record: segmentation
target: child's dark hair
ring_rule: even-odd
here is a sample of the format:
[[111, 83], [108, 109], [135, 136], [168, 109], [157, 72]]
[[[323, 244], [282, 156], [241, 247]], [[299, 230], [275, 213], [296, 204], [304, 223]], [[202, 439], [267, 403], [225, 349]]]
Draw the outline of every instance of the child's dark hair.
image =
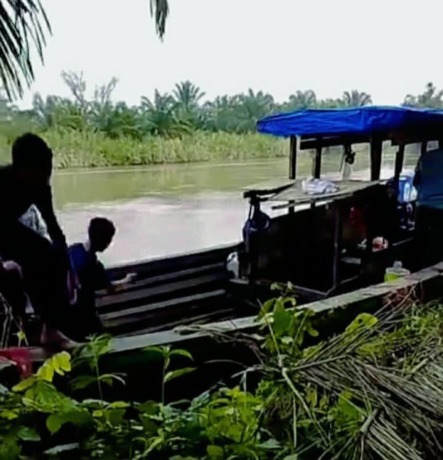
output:
[[90, 220], [88, 231], [89, 237], [91, 242], [95, 243], [110, 243], [116, 232], [113, 222], [105, 218], [100, 217], [96, 217]]
[[31, 169], [44, 172], [50, 175], [52, 168], [52, 161], [53, 155], [52, 151], [45, 141], [39, 136], [32, 133], [26, 133], [21, 136], [17, 137], [12, 146], [12, 160], [13, 166], [22, 169]]

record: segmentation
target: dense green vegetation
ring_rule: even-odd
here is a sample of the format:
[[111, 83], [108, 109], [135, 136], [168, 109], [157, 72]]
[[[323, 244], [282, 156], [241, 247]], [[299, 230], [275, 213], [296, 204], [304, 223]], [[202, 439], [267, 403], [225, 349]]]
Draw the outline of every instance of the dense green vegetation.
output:
[[44, 100], [39, 94], [35, 95], [31, 114], [34, 120], [42, 129], [67, 128], [78, 130], [91, 130], [101, 132], [110, 138], [127, 137], [142, 139], [147, 136], [157, 135], [165, 137], [179, 137], [199, 130], [211, 132], [246, 133], [255, 132], [257, 121], [267, 115], [277, 112], [316, 107], [345, 107], [366, 105], [371, 103], [371, 98], [368, 94], [357, 91], [345, 92], [342, 98], [319, 101], [313, 91], [298, 91], [283, 103], [277, 103], [272, 96], [261, 91], [255, 92], [251, 89], [244, 93], [231, 96], [226, 95], [218, 97], [213, 100], [205, 101], [205, 94], [199, 87], [188, 81], [176, 84], [172, 92], [163, 94], [156, 90], [153, 98], [142, 97], [139, 105], [130, 107], [123, 102], [112, 103], [112, 96], [118, 81], [114, 78], [106, 84], [95, 88], [93, 97], [88, 99], [88, 86], [82, 74], [70, 72], [63, 72], [62, 77], [72, 96], [71, 99], [49, 96]]
[[[242, 337], [243, 343], [247, 340], [260, 356], [262, 364], [247, 373], [258, 373], [259, 382], [250, 387], [251, 378], [242, 378], [240, 387], [211, 390], [188, 402], [166, 403], [169, 381], [193, 372], [192, 357], [186, 351], [167, 347], [149, 349], [149, 354], [156, 353], [164, 364], [161, 401], [105, 401], [103, 395], [105, 386], [125, 384], [120, 375], [100, 374], [100, 361], [110, 348], [106, 337], [97, 338], [71, 356], [65, 352], [55, 355], [33, 375], [24, 379], [11, 389], [0, 386], [0, 458], [11, 460], [18, 458], [44, 458], [167, 459], [184, 460], [263, 459], [308, 460], [316, 458], [349, 460], [360, 459], [411, 460], [441, 458], [443, 450], [440, 440], [443, 433], [443, 349], [442, 342], [443, 306], [438, 304], [419, 306], [403, 300], [397, 307], [391, 303], [376, 315], [360, 314], [343, 332], [319, 341], [312, 311], [292, 309], [294, 298], [280, 297], [265, 304], [258, 320], [261, 332], [249, 337]], [[86, 364], [90, 369], [86, 375], [69, 379], [70, 372]], [[96, 390], [96, 399], [82, 399], [79, 392], [89, 387]], [[173, 367], [177, 357], [190, 361], [189, 367], [181, 368]]]
[[[253, 158], [273, 158], [287, 154], [287, 147], [284, 141], [256, 134], [256, 122], [263, 117], [278, 112], [310, 108], [347, 107], [369, 105], [372, 101], [371, 96], [364, 92], [354, 91], [345, 92], [341, 98], [319, 100], [313, 91], [297, 91], [282, 103], [277, 103], [270, 94], [249, 90], [245, 93], [232, 96], [221, 96], [209, 102], [200, 88], [188, 81], [177, 84], [171, 93], [161, 94], [156, 90], [153, 98], [142, 97], [139, 106], [129, 106], [123, 102], [113, 102], [113, 93], [117, 84], [116, 79], [96, 88], [92, 97], [88, 97], [88, 87], [82, 74], [65, 72], [61, 75], [71, 93], [71, 98], [52, 96], [44, 98], [37, 93], [34, 98], [32, 110], [20, 111], [5, 99], [0, 101], [0, 146], [5, 158], [10, 144], [17, 134], [30, 129], [40, 132], [55, 149], [59, 167], [82, 166], [134, 165], [216, 160], [229, 160]], [[405, 97], [404, 105], [415, 106], [443, 107], [443, 93], [430, 84], [422, 95]]]
[[[226, 133], [210, 133], [198, 132], [179, 138], [166, 138], [155, 136], [151, 136], [139, 141], [135, 139], [125, 137], [114, 139], [108, 137], [102, 133], [59, 129], [46, 131], [41, 134], [47, 140], [54, 150], [58, 166], [62, 168], [73, 167], [145, 165], [167, 163], [180, 163], [197, 161], [224, 160], [222, 161], [252, 159], [275, 158], [287, 155], [287, 144], [283, 141], [252, 134], [237, 135]], [[8, 162], [10, 155], [10, 144], [15, 136], [9, 134], [5, 136], [0, 132], [0, 162]], [[13, 131], [18, 134], [18, 130]]]

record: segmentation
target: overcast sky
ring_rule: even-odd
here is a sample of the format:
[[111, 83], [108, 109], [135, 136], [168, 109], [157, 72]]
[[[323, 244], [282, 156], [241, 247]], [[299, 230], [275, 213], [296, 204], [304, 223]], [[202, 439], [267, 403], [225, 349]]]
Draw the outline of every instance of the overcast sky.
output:
[[210, 98], [222, 94], [234, 94], [251, 88], [272, 93], [277, 100], [282, 100], [297, 90], [314, 89], [319, 97], [338, 97], [344, 90], [357, 89], [370, 93], [375, 103], [394, 104], [401, 102], [406, 94], [421, 92], [428, 80], [443, 88], [443, 35], [442, 28], [443, 2], [436, 0], [170, 0], [171, 13], [164, 42], [157, 38], [149, 12], [149, 0], [44, 0], [53, 29], [46, 51], [44, 67], [37, 66], [36, 81], [20, 105], [28, 105], [33, 93], [69, 95], [60, 77], [61, 70], [83, 71], [92, 91], [94, 85], [107, 81], [114, 76], [120, 80], [114, 98], [137, 104], [142, 95], [152, 96], [154, 88], [169, 92], [176, 82], [188, 79], [201, 87]]

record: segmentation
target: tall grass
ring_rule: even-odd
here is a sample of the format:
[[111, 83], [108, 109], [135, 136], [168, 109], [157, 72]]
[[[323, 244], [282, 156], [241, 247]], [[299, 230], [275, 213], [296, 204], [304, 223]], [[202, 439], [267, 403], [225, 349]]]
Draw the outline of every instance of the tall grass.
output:
[[[180, 138], [170, 139], [156, 136], [148, 137], [141, 141], [129, 137], [125, 138], [112, 139], [101, 133], [89, 131], [78, 131], [63, 129], [45, 131], [41, 134], [53, 149], [55, 154], [56, 164], [59, 168], [121, 166], [173, 163], [203, 162], [214, 160], [237, 160], [274, 158], [287, 155], [288, 149], [287, 142], [258, 134], [241, 134], [196, 132]], [[0, 132], [0, 161], [4, 164], [9, 158], [9, 151], [13, 136], [9, 133]]]

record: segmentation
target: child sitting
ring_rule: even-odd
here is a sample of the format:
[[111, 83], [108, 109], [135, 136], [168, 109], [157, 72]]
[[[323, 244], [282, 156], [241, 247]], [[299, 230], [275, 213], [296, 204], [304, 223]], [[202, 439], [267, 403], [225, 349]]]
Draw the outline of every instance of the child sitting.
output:
[[123, 279], [116, 281], [110, 280], [103, 265], [97, 258], [97, 253], [103, 252], [110, 246], [116, 231], [114, 224], [106, 218], [96, 217], [91, 220], [88, 229], [88, 240], [84, 243], [77, 243], [70, 246], [69, 250], [72, 266], [77, 277], [78, 285], [78, 291], [76, 304], [78, 321], [73, 332], [80, 340], [92, 334], [102, 332], [102, 325], [96, 310], [95, 302], [96, 300], [95, 294], [97, 290], [105, 289], [110, 293], [120, 289], [134, 280], [136, 274], [129, 274]]

